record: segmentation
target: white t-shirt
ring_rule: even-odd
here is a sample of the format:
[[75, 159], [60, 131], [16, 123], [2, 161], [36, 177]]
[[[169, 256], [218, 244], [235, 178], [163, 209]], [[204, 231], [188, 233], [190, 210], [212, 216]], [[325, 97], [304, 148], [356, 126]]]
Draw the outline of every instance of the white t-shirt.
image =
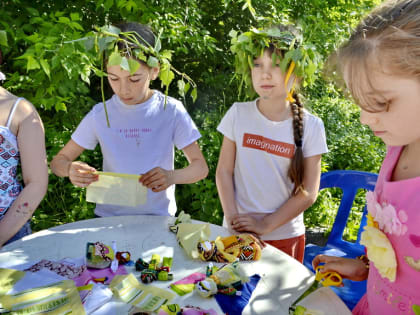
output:
[[[293, 118], [278, 122], [269, 120], [259, 111], [255, 100], [251, 102], [239, 103], [234, 103], [223, 118], [217, 129], [222, 134], [236, 143], [236, 155], [234, 171], [234, 184], [237, 209], [239, 213], [258, 213], [265, 214], [274, 212], [290, 198], [294, 185], [287, 174], [295, 148], [293, 132]], [[328, 152], [324, 127], [322, 120], [304, 110], [304, 117], [303, 156], [308, 157]], [[303, 212], [294, 219], [268, 234], [262, 236], [264, 240], [280, 240], [299, 236], [305, 233], [305, 229], [303, 221]]]
[[[72, 136], [73, 140], [83, 148], [93, 150], [99, 142], [103, 158], [103, 171], [133, 174], [143, 174], [155, 167], [160, 167], [167, 170], [174, 170], [174, 146], [181, 150], [200, 138], [200, 133], [181, 102], [171, 97], [167, 97], [167, 102], [164, 106], [165, 95], [158, 91], [154, 91], [152, 97], [144, 103], [136, 105], [127, 105], [120, 101], [119, 97], [115, 95], [106, 102], [109, 119], [111, 128], [108, 128], [103, 103], [96, 104], [90, 112], [83, 119]], [[175, 186], [173, 185], [164, 191], [155, 193], [149, 189], [147, 195], [147, 203], [134, 207], [97, 204], [95, 212], [98, 216], [137, 215], [142, 214], [165, 215], [174, 215], [176, 211], [175, 194], [174, 196]]]

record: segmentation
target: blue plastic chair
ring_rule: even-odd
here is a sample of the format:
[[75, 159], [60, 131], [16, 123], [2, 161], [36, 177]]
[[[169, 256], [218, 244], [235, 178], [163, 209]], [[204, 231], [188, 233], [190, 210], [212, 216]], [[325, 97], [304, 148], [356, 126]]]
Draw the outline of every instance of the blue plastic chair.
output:
[[[364, 208], [363, 214], [356, 242], [354, 243], [344, 240], [342, 236], [356, 195], [359, 189], [374, 190], [378, 175], [373, 173], [349, 170], [336, 170], [321, 174], [320, 189], [336, 187], [341, 189], [343, 194], [339, 208], [329, 237], [325, 246], [321, 247], [313, 244], [307, 244], [305, 248], [304, 265], [313, 271], [312, 264], [312, 260], [316, 255], [321, 254], [351, 258], [354, 258], [365, 253], [364, 246], [359, 243], [362, 230], [366, 223], [366, 205]], [[356, 304], [366, 291], [366, 281], [351, 281], [345, 278], [343, 281], [344, 287], [331, 287], [346, 304], [352, 310]]]

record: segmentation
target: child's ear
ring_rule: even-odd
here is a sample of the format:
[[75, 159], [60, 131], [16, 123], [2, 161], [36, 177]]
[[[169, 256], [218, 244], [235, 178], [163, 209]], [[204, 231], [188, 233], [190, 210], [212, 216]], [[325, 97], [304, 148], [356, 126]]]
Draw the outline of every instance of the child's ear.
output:
[[151, 79], [152, 81], [158, 78], [159, 73], [160, 69], [160, 67], [155, 67], [151, 68]]

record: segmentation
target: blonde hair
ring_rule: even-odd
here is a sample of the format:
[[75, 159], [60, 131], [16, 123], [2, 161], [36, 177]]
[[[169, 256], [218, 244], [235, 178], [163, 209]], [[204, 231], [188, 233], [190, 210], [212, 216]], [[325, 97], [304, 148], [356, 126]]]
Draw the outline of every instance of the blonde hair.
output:
[[392, 0], [384, 3], [362, 20], [353, 32], [349, 40], [337, 52], [335, 57], [341, 74], [345, 74], [346, 85], [356, 102], [365, 110], [374, 112], [379, 110], [365, 94], [366, 87], [375, 91], [370, 78], [373, 69], [385, 73], [410, 77], [420, 77], [420, 0], [406, 0], [398, 1]]

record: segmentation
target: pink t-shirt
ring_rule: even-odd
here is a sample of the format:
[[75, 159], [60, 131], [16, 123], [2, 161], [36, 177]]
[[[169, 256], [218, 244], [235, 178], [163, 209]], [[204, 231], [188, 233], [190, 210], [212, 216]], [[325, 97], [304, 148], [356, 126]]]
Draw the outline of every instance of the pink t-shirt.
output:
[[380, 171], [375, 191], [379, 204], [383, 205], [392, 205], [402, 224], [398, 233], [385, 233], [392, 245], [395, 252], [397, 263], [396, 281], [391, 282], [386, 278], [382, 278], [374, 264], [370, 265], [366, 294], [355, 307], [352, 314], [420, 314], [420, 177], [397, 181], [391, 181], [392, 174], [401, 154], [402, 147], [389, 147]]

